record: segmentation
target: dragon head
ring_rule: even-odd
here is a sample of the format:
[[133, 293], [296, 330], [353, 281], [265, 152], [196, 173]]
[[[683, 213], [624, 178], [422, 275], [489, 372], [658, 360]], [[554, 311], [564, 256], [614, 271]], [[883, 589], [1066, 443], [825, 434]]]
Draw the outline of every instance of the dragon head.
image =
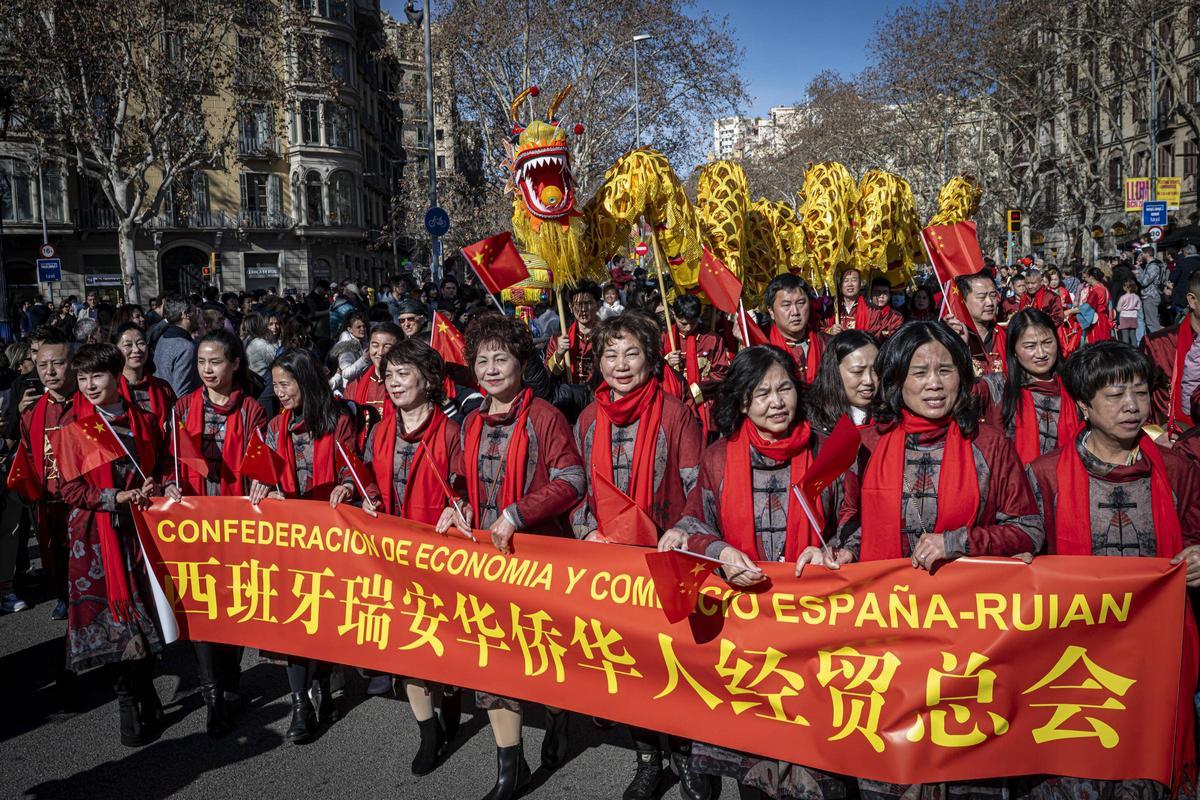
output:
[[[537, 86], [526, 89], [514, 99], [509, 111], [513, 121], [512, 136], [511, 183], [519, 191], [524, 208], [534, 219], [546, 221], [563, 221], [575, 211], [576, 202], [574, 181], [570, 171], [570, 159], [566, 132], [555, 115], [559, 107], [573, 87], [569, 83], [555, 97], [548, 110], [546, 120], [534, 120], [527, 126], [520, 124], [518, 117], [519, 107], [527, 98], [538, 96]], [[576, 125], [576, 133], [581, 132], [581, 126]]]

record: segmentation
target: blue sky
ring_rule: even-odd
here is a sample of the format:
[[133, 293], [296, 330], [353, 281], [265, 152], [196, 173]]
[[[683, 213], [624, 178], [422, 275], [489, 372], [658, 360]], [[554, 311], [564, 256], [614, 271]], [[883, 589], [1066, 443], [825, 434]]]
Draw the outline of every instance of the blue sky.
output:
[[801, 99], [804, 88], [813, 77], [823, 70], [832, 69], [847, 75], [860, 71], [868, 61], [867, 47], [878, 19], [900, 3], [883, 0], [829, 0], [822, 2], [807, 0], [698, 0], [697, 7], [717, 17], [726, 15], [744, 51], [743, 74], [752, 100], [750, 115], [764, 116], [772, 106], [793, 104]]

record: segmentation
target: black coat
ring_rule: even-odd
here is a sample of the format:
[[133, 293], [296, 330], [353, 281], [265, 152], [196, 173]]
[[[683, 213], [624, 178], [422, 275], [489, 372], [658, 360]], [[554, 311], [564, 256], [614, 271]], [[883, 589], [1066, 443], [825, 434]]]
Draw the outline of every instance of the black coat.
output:
[[1200, 269], [1200, 255], [1191, 255], [1177, 261], [1174, 270], [1171, 275], [1171, 281], [1173, 285], [1171, 297], [1172, 304], [1179, 307], [1187, 307], [1188, 286], [1193, 273]]

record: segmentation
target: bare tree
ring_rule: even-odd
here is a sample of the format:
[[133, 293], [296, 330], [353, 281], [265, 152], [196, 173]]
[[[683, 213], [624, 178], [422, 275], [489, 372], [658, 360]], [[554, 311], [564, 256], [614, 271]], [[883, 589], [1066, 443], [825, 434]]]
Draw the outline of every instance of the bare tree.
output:
[[439, 22], [438, 48], [454, 63], [453, 78], [463, 116], [479, 124], [484, 142], [484, 173], [493, 194], [505, 182], [503, 142], [511, 127], [507, 112], [513, 99], [530, 85], [544, 86], [550, 96], [568, 82], [576, 86], [561, 111], [570, 124], [583, 123], [584, 135], [573, 137], [572, 171], [585, 198], [594, 191], [605, 169], [635, 145], [635, 108], [632, 39], [635, 34], [650, 33], [654, 38], [639, 47], [639, 110], [644, 142], [663, 152], [676, 166], [696, 162], [708, 142], [707, 119], [736, 110], [747, 98], [739, 73], [741, 55], [726, 21], [690, 9], [691, 0], [661, 0], [649, 4], [640, 0], [453, 0]]
[[95, 176], [116, 216], [125, 295], [134, 303], [141, 300], [134, 244], [138, 232], [159, 212], [173, 185], [194, 170], [218, 165], [235, 142], [237, 114], [253, 100], [280, 98], [284, 79], [284, 38], [292, 35], [298, 47], [309, 43], [300, 34], [302, 24], [294, 3], [277, 0], [214, 0], [180, 3], [165, 0], [13, 0], [4, 8], [12, 35], [8, 67], [16, 72], [20, 104], [49, 149], [60, 149], [73, 159], [81, 176]]

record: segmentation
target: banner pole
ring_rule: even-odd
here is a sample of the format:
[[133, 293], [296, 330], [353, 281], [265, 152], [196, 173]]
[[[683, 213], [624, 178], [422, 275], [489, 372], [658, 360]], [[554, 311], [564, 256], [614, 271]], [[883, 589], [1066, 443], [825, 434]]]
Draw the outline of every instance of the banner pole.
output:
[[127, 457], [128, 457], [142, 479], [144, 483], [147, 478], [141, 467], [112, 427], [105, 414], [101, 409], [97, 409], [98, 415], [109, 431], [118, 442]]

